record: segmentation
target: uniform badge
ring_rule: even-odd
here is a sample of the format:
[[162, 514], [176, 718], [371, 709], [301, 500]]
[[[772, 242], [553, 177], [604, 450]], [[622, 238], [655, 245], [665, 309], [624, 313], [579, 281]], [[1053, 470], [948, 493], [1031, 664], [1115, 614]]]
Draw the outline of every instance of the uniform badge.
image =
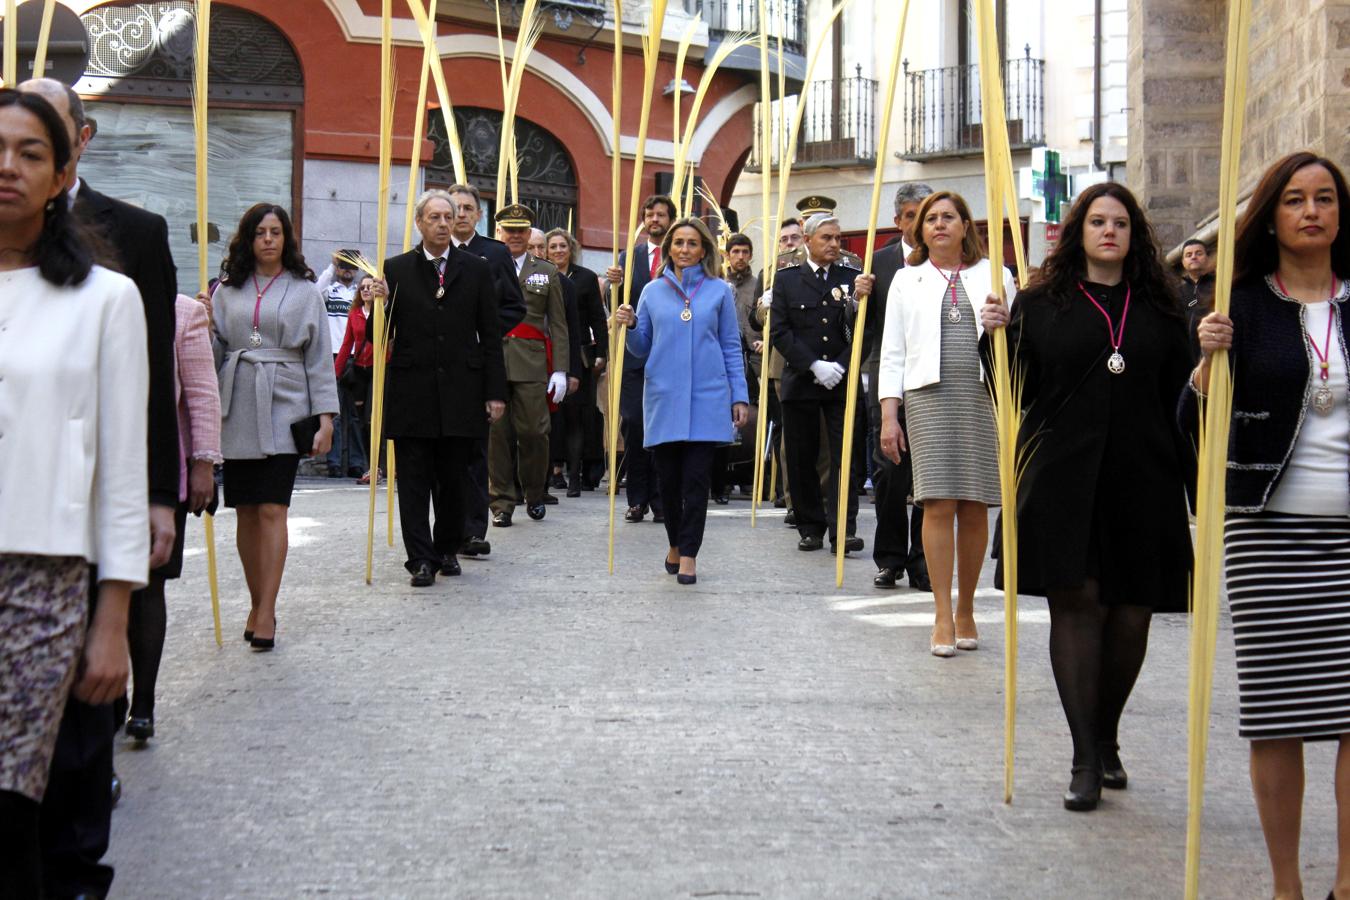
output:
[[550, 279], [548, 274], [536, 272], [526, 277], [526, 285], [528, 288], [541, 289], [547, 289]]

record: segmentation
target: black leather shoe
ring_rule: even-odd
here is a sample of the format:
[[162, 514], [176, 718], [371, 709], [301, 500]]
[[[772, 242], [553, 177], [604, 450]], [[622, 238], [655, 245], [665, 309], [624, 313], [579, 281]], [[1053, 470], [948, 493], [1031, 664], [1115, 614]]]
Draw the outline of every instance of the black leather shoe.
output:
[[798, 543], [798, 549], [802, 551], [813, 551], [822, 549], [823, 545], [823, 541], [822, 536], [810, 535], [801, 538]]
[[564, 475], [559, 472], [554, 472], [551, 476], [549, 483], [549, 487], [560, 489], [564, 489], [568, 486]]
[[254, 634], [253, 630], [247, 629], [243, 633], [243, 640], [246, 642], [251, 642], [253, 638]]
[[122, 782], [119, 776], [114, 772], [111, 780], [110, 789], [113, 807], [116, 807], [122, 795]]
[[665, 570], [667, 574], [677, 575], [679, 571], [679, 566], [678, 562], [673, 563], [667, 560], [663, 560]]
[[410, 580], [411, 587], [428, 587], [434, 585], [436, 576], [436, 570], [429, 562], [423, 562], [418, 564], [414, 571]]
[[489, 542], [483, 538], [469, 537], [462, 542], [458, 554], [472, 557], [489, 555], [491, 551], [491, 546]]
[[677, 574], [677, 583], [681, 585], [692, 585], [696, 583], [697, 579], [696, 575]]
[[873, 583], [874, 587], [884, 589], [894, 589], [897, 585], [897, 573], [895, 569], [888, 567], [882, 567], [873, 578]]
[[1103, 764], [1102, 785], [1106, 789], [1121, 790], [1126, 789], [1128, 784], [1128, 776], [1119, 757], [1119, 749], [1118, 744], [1099, 744], [1098, 749]]
[[797, 521], [794, 509], [789, 508], [784, 518], [784, 525], [788, 527], [796, 527]]
[[492, 523], [494, 527], [510, 527], [512, 524], [512, 514], [508, 512], [502, 511], [493, 515]]
[[140, 742], [144, 742], [154, 736], [155, 731], [152, 717], [132, 717], [127, 720], [125, 728], [126, 735]]
[[781, 509], [786, 507], [786, 502], [783, 497], [779, 497], [773, 501], [773, 507]]
[[566, 492], [566, 496], [569, 498], [577, 498], [581, 496], [582, 490], [580, 483], [574, 482], [568, 485]]
[[559, 501], [557, 497], [546, 491], [543, 498], [543, 503], [547, 505], [555, 505], [559, 503]]
[[[528, 517], [536, 521], [541, 520], [545, 517], [546, 509], [546, 502], [535, 505], [527, 505], [526, 509]], [[555, 497], [553, 502], [557, 502]]]
[[461, 573], [461, 566], [454, 555], [447, 555], [443, 557], [439, 570], [439, 573], [444, 576], [459, 576]]
[[653, 510], [652, 517], [652, 521], [655, 523], [663, 523], [665, 519], [663, 512], [657, 510]]
[[645, 515], [645, 508], [641, 506], [630, 506], [624, 516], [625, 521], [632, 523], [641, 522]]
[[1091, 811], [1096, 809], [1100, 799], [1103, 782], [1101, 766], [1076, 766], [1072, 768], [1071, 784], [1063, 799], [1064, 809], [1071, 811]]
[[713, 498], [714, 503], [718, 505], [729, 505], [729, 496], [724, 494], [722, 495], [714, 495]]
[[910, 586], [915, 589], [927, 592], [931, 592], [932, 586], [927, 572], [926, 565], [922, 566], [911, 566], [907, 570]]

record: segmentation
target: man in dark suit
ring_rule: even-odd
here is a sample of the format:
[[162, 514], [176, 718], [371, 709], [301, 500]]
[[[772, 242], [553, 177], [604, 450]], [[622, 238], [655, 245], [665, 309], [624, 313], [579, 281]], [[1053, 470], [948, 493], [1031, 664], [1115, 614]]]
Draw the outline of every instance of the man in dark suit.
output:
[[[624, 519], [629, 522], [641, 522], [650, 507], [655, 522], [663, 521], [658, 481], [653, 456], [643, 447], [644, 433], [642, 406], [645, 361], [625, 354], [620, 393], [620, 416], [624, 447], [624, 463], [626, 468], [628, 509]], [[662, 263], [660, 246], [676, 215], [674, 203], [667, 196], [653, 195], [643, 205], [645, 240], [634, 246], [631, 284], [625, 292], [622, 288], [627, 251], [621, 252], [617, 266], [610, 267], [605, 275], [610, 283], [611, 309], [617, 309], [620, 303], [616, 293], [626, 293], [628, 303], [636, 308], [643, 290], [654, 277]]]
[[[486, 440], [490, 424], [503, 415], [506, 393], [497, 294], [490, 265], [472, 252], [451, 247], [451, 228], [455, 215], [453, 198], [442, 190], [423, 193], [415, 205], [415, 220], [423, 240], [415, 249], [386, 261], [385, 283], [375, 287], [377, 296], [393, 296], [389, 326], [395, 330], [386, 381], [384, 431], [395, 443], [400, 522], [414, 588], [433, 585], [437, 571], [450, 576], [461, 574], [456, 554], [463, 538], [465, 478], [478, 440]], [[434, 494], [438, 498], [435, 536], [428, 525], [429, 504]]]
[[[142, 297], [146, 319], [150, 372], [148, 431], [149, 500], [152, 531], [151, 569], [161, 566], [171, 557], [175, 536], [175, 510], [178, 504], [179, 454], [174, 372], [176, 271], [168, 245], [165, 219], [97, 192], [77, 177], [78, 161], [93, 135], [78, 94], [61, 82], [44, 78], [24, 82], [19, 89], [40, 95], [54, 106], [66, 123], [72, 143], [71, 196], [77, 216], [104, 239], [118, 258], [108, 261], [134, 281]], [[92, 707], [71, 697], [66, 706], [40, 817], [44, 886], [48, 896], [106, 896], [114, 877], [113, 867], [100, 863], [109, 846], [112, 809], [121, 790], [113, 772], [113, 740], [119, 726], [113, 704]], [[127, 668], [127, 649], [124, 643], [112, 663]], [[99, 611], [126, 620], [128, 609]], [[91, 591], [91, 607], [97, 595]]]
[[[845, 388], [857, 299], [872, 292], [875, 279], [841, 261], [839, 220], [821, 213], [805, 222], [808, 256], [799, 266], [779, 271], [774, 279], [770, 319], [771, 340], [786, 361], [782, 375], [782, 406], [787, 445], [787, 465], [791, 472], [801, 551], [820, 550], [827, 530], [833, 546], [838, 540], [836, 520], [828, 521], [814, 467], [820, 444], [820, 422], [823, 415], [831, 460], [830, 489], [837, 494], [841, 459], [846, 400]], [[862, 549], [862, 541], [856, 537], [857, 495], [848, 490], [845, 550]]]
[[[489, 263], [497, 297], [501, 334], [506, 334], [524, 319], [526, 308], [511, 256], [504, 243], [477, 233], [482, 213], [481, 195], [473, 185], [455, 184], [447, 189], [454, 203], [455, 217], [452, 226], [452, 242], [455, 247], [475, 254]], [[487, 442], [485, 438], [475, 444], [466, 482], [466, 517], [463, 540], [458, 552], [467, 556], [489, 555], [491, 547], [486, 538], [489, 521]]]

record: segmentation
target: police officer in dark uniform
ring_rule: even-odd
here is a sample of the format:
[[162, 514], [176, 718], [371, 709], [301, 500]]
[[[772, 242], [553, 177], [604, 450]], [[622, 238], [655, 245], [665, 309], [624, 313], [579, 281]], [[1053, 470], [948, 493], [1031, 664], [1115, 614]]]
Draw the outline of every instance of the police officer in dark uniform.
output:
[[[830, 491], [838, 491], [845, 414], [847, 378], [857, 300], [873, 291], [874, 278], [842, 260], [839, 221], [833, 217], [818, 213], [806, 221], [806, 257], [799, 266], [778, 271], [772, 290], [770, 325], [772, 343], [785, 359], [781, 398], [787, 446], [787, 463], [792, 480], [800, 550], [819, 550], [828, 531], [832, 546], [837, 543], [836, 520], [828, 521], [815, 469], [821, 435], [819, 422], [823, 416], [831, 461]], [[864, 542], [856, 536], [857, 493], [849, 491], [845, 550], [861, 550]]]
[[[801, 199], [796, 206], [800, 214], [800, 218], [804, 222], [817, 215], [834, 217], [837, 206], [835, 199], [822, 195], [811, 195]], [[806, 259], [807, 254], [805, 241], [793, 248], [778, 254], [776, 264], [778, 270], [798, 266]], [[840, 259], [842, 263], [860, 271], [862, 267], [862, 259], [849, 250], [840, 248]]]

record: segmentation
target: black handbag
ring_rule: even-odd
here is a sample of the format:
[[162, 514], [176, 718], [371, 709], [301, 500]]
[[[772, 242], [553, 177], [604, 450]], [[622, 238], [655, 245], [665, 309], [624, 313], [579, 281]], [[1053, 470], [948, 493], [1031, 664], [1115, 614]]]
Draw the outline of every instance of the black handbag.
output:
[[339, 386], [353, 395], [357, 394], [362, 388], [362, 384], [355, 361], [355, 357], [350, 357], [347, 361], [342, 373], [338, 380]]
[[298, 453], [303, 457], [311, 456], [314, 441], [320, 428], [320, 418], [317, 414], [291, 423], [290, 429]]

